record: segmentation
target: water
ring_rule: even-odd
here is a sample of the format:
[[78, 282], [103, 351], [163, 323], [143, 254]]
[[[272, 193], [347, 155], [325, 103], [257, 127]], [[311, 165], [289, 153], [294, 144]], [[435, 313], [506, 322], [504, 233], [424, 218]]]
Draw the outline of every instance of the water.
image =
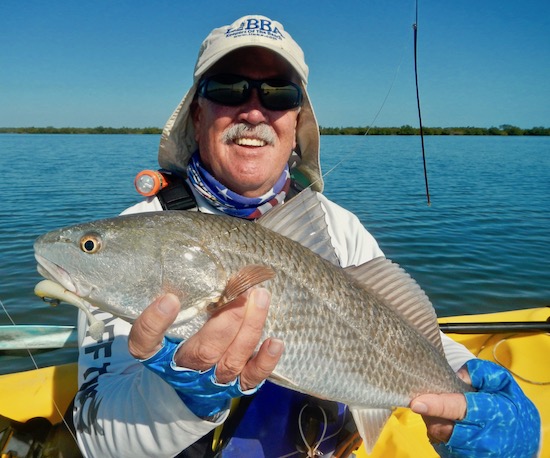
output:
[[[322, 137], [323, 165], [325, 172], [341, 162], [325, 179], [325, 194], [355, 213], [377, 239], [387, 256], [400, 263], [425, 289], [440, 315], [465, 314], [544, 306], [550, 304], [550, 137], [427, 137], [425, 141], [428, 159], [428, 173], [432, 205], [426, 203], [419, 137]], [[73, 324], [76, 316], [74, 307], [63, 305], [53, 308], [33, 295], [33, 287], [41, 278], [36, 271], [32, 245], [35, 238], [46, 231], [73, 223], [115, 215], [140, 199], [133, 186], [135, 174], [145, 168], [156, 168], [157, 135], [0, 135], [0, 169], [5, 177], [0, 209], [0, 299], [17, 324]], [[18, 353], [0, 354], [0, 373], [32, 367], [29, 357]], [[75, 350], [41, 352], [36, 355], [39, 366], [75, 359]], [[0, 309], [0, 324], [10, 324], [9, 318]]]

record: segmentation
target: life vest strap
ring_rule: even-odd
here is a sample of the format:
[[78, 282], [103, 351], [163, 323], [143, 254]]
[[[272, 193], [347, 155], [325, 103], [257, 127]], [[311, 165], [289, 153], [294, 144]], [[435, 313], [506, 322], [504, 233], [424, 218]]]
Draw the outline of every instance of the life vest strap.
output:
[[175, 173], [163, 170], [162, 173], [168, 178], [167, 182], [167, 186], [163, 187], [156, 195], [160, 203], [164, 210], [187, 210], [196, 208], [196, 200], [189, 186], [186, 181], [185, 177]]

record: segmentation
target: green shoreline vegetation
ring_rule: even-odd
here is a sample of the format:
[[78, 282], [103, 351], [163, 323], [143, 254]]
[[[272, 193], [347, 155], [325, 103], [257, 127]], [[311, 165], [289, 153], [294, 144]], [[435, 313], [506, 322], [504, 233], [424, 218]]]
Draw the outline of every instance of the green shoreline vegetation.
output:
[[[156, 127], [135, 128], [125, 127], [117, 128], [100, 126], [88, 128], [64, 127], [59, 128], [50, 126], [46, 127], [0, 127], [0, 133], [31, 134], [152, 134], [157, 135], [161, 133], [163, 129]], [[423, 135], [467, 135], [490, 136], [550, 136], [550, 128], [544, 127], [534, 127], [530, 129], [524, 129], [511, 125], [502, 125], [498, 127], [483, 128], [479, 127], [423, 127]], [[320, 135], [420, 135], [420, 129], [407, 125], [398, 127], [320, 127]]]

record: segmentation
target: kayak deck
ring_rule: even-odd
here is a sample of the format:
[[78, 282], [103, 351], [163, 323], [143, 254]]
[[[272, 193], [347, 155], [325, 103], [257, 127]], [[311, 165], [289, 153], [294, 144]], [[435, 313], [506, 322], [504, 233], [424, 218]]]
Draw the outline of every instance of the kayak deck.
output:
[[42, 417], [54, 424], [60, 422], [67, 408], [71, 402], [77, 390], [77, 363], [48, 367], [28, 371], [4, 375], [0, 375], [0, 415], [19, 422], [25, 422], [33, 418]]

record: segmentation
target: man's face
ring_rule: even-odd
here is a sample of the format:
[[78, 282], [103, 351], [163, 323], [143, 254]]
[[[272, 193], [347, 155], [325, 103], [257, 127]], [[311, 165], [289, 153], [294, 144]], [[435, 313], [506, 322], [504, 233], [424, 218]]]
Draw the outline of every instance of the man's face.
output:
[[[270, 190], [276, 182], [296, 145], [296, 128], [299, 109], [280, 111], [269, 110], [261, 105], [256, 88], [250, 98], [240, 106], [225, 106], [199, 97], [193, 113], [195, 136], [203, 163], [216, 179], [233, 191], [248, 197], [258, 197]], [[212, 75], [224, 73], [236, 74], [255, 79], [274, 78], [291, 79], [291, 71], [289, 65], [282, 58], [268, 50], [260, 48], [248, 48], [233, 52], [227, 56], [209, 73]], [[251, 129], [257, 126], [268, 130], [269, 135], [254, 134], [246, 133], [227, 137], [228, 129], [241, 123]], [[269, 142], [264, 141], [271, 136]]]

